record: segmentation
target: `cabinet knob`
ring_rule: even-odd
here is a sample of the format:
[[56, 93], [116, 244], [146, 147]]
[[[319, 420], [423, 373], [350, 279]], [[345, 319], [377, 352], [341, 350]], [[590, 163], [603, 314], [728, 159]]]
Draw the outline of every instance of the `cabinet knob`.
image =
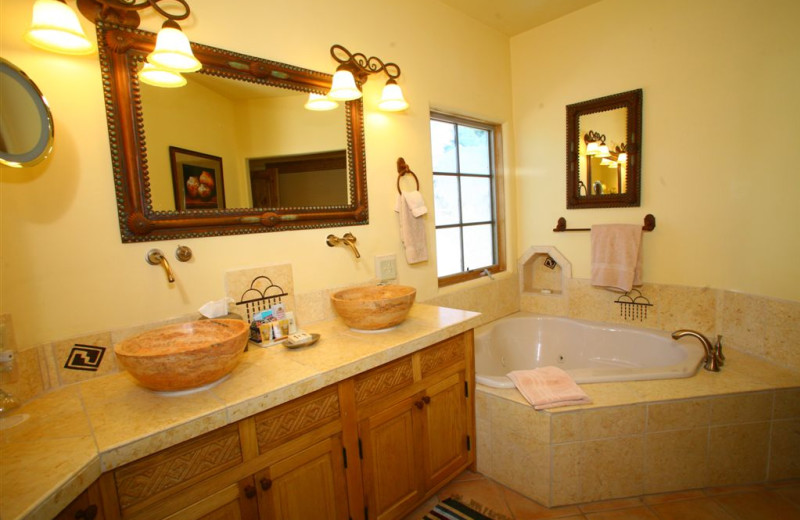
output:
[[272, 485], [272, 480], [267, 478], [261, 478], [260, 483], [262, 490], [266, 491], [270, 489]]
[[431, 398], [427, 395], [422, 397], [422, 401], [426, 404], [429, 404], [431, 402]]
[[422, 409], [424, 405], [423, 401], [416, 401], [414, 404], [417, 408], [421, 410]]
[[97, 515], [98, 509], [96, 505], [92, 504], [85, 509], [79, 510], [75, 513], [75, 520], [91, 520], [95, 519]]
[[247, 485], [244, 490], [245, 494], [245, 496], [249, 499], [251, 499], [256, 496], [256, 490], [254, 486]]

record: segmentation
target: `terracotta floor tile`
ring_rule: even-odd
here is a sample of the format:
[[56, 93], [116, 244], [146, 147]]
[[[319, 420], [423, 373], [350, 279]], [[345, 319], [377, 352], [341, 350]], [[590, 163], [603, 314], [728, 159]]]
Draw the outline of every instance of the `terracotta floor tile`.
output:
[[665, 503], [652, 505], [650, 507], [658, 516], [662, 520], [735, 520], [735, 518], [728, 514], [722, 507], [722, 506], [710, 498], [699, 499]]
[[800, 520], [800, 507], [784, 498], [775, 492], [764, 491], [762, 492], [752, 492], [740, 493], [718, 496], [713, 498], [719, 503], [737, 520]]
[[548, 508], [505, 487], [504, 492], [506, 501], [513, 518], [519, 520], [565, 519], [565, 517], [572, 518], [584, 518], [577, 506], [567, 506]]
[[609, 511], [605, 511], [590, 513], [586, 515], [587, 520], [658, 520], [658, 518], [651, 510], [646, 507], [641, 506], [639, 507], [629, 508]]
[[706, 496], [703, 490], [690, 490], [686, 491], [680, 491], [661, 494], [647, 495], [642, 497], [643, 502], [648, 505], [672, 502], [684, 500], [704, 498]]
[[711, 487], [703, 489], [707, 496], [713, 496], [725, 494], [747, 492], [758, 492], [765, 489], [763, 485], [753, 484], [755, 485], [729, 486]]
[[637, 498], [618, 499], [601, 501], [582, 504], [578, 506], [583, 514], [594, 512], [614, 510], [625, 509], [637, 507], [641, 507], [643, 503], [641, 499], [637, 497]]

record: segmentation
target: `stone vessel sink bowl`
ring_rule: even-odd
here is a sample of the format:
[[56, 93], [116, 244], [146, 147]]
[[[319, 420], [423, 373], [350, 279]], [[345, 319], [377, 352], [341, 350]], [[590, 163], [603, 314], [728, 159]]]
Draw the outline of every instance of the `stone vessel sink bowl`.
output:
[[416, 291], [413, 287], [397, 285], [386, 285], [382, 286], [373, 286], [357, 287], [344, 290], [332, 294], [331, 298], [334, 309], [350, 328], [362, 330], [379, 330], [395, 326], [404, 321], [415, 299]]
[[242, 320], [228, 319], [208, 319], [170, 325], [151, 330], [126, 339], [115, 345], [114, 350], [120, 364], [141, 384], [150, 389], [160, 391], [174, 391], [195, 388], [214, 382], [231, 372], [241, 359], [249, 337], [249, 325]]

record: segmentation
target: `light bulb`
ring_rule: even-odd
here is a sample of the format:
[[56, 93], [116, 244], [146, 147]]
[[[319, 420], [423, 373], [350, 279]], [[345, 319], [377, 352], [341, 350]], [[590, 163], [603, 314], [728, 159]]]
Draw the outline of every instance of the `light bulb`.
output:
[[333, 77], [332, 84], [328, 97], [337, 101], [348, 101], [357, 99], [363, 96], [357, 86], [352, 72], [342, 68], [338, 68]]
[[174, 21], [167, 20], [163, 25], [157, 36], [156, 44], [154, 50], [147, 56], [147, 61], [163, 69], [167, 69], [177, 72], [193, 72], [198, 70], [203, 66], [195, 57], [192, 52], [189, 40]]
[[94, 46], [87, 38], [81, 26], [76, 13], [65, 3], [57, 0], [36, 0], [34, 5], [31, 26], [24, 36], [25, 40], [37, 47], [50, 51], [64, 54], [79, 55], [94, 53]]
[[406, 109], [409, 105], [406, 100], [405, 100], [401, 89], [394, 79], [389, 79], [383, 90], [381, 99], [378, 105], [379, 109], [386, 111], [401, 111]]

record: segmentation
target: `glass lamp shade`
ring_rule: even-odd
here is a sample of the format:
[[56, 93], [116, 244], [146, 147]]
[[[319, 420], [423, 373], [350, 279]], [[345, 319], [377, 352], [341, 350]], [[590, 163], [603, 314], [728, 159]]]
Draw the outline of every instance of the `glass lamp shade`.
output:
[[627, 153], [623, 152], [621, 152], [618, 157], [618, 162], [621, 163], [627, 163]]
[[587, 144], [586, 149], [586, 154], [589, 155], [596, 155], [598, 151], [599, 147], [599, 145], [597, 141], [592, 141]]
[[330, 99], [325, 95], [313, 93], [310, 93], [308, 100], [304, 106], [306, 109], [314, 111], [325, 111], [332, 110], [338, 107], [339, 105], [335, 100]]
[[601, 158], [608, 157], [610, 156], [610, 152], [608, 146], [604, 144], [600, 144], [602, 145], [599, 145], [597, 153], [593, 155]]
[[158, 67], [150, 63], [145, 63], [138, 75], [139, 80], [144, 83], [158, 87], [171, 88], [183, 87], [188, 81], [180, 73]]
[[401, 88], [396, 83], [393, 79], [390, 79], [385, 86], [383, 90], [381, 99], [379, 102], [378, 106], [380, 110], [389, 111], [401, 111], [406, 109], [409, 105], [404, 98]]
[[163, 69], [168, 69], [177, 72], [193, 72], [199, 70], [202, 66], [200, 62], [195, 58], [191, 50], [190, 44], [188, 39], [175, 22], [167, 21], [162, 27], [157, 36], [155, 48], [147, 57], [147, 61]]
[[333, 77], [332, 84], [328, 97], [337, 101], [348, 101], [357, 99], [362, 97], [362, 93], [357, 87], [354, 76], [350, 71], [340, 68], [335, 73]]
[[35, 46], [50, 51], [64, 54], [79, 55], [94, 53], [94, 46], [87, 38], [81, 26], [76, 13], [66, 4], [57, 0], [37, 0], [34, 5], [31, 25], [24, 37], [26, 41]]

